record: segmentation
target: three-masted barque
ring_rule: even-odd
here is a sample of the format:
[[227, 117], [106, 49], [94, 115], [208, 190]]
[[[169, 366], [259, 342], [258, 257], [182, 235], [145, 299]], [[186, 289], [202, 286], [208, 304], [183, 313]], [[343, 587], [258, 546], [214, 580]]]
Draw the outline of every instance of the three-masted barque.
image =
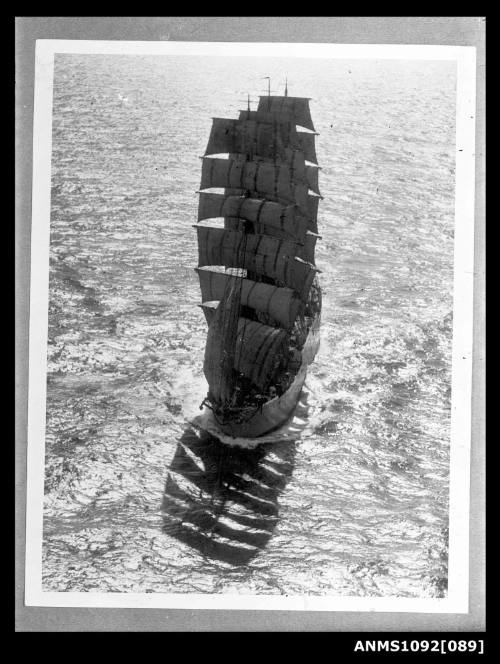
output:
[[203, 370], [208, 383], [208, 393], [201, 406], [210, 410], [219, 430], [227, 438], [257, 438], [283, 425], [293, 415], [309, 366], [318, 350], [321, 307], [321, 292], [315, 265], [315, 245], [319, 237], [317, 224], [319, 193], [314, 128], [307, 98], [289, 96], [286, 87], [284, 96], [260, 96], [257, 110], [243, 110], [236, 119], [214, 118], [202, 165], [197, 231], [199, 256], [197, 271], [201, 288], [202, 306], [208, 326]]

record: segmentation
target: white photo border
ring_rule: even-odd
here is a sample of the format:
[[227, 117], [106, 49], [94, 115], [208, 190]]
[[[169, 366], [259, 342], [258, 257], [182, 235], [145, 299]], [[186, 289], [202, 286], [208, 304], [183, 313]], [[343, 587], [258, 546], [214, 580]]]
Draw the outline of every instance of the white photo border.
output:
[[[276, 43], [99, 41], [93, 40], [36, 40], [33, 142], [33, 168], [29, 352], [25, 605], [45, 607], [80, 607], [340, 611], [427, 613], [469, 613], [469, 532], [473, 311], [476, 90], [476, 47], [429, 45]], [[43, 498], [44, 494], [47, 353], [52, 133], [52, 112], [54, 57], [55, 53], [166, 55], [200, 55], [356, 59], [455, 60], [457, 67], [456, 116], [456, 159], [451, 424], [448, 594], [446, 598], [409, 598], [393, 597], [221, 595], [143, 593], [44, 592], [42, 586]]]

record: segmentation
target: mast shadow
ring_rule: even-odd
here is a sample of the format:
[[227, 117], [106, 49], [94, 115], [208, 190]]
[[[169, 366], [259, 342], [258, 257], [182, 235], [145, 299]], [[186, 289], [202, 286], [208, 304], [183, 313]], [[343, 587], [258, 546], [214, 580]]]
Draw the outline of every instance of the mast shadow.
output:
[[237, 566], [246, 564], [265, 546], [271, 537], [278, 521], [278, 499], [293, 471], [296, 448], [295, 441], [285, 440], [261, 445], [254, 449], [244, 449], [225, 445], [210, 433], [189, 427], [183, 434], [179, 442], [167, 476], [162, 504], [164, 532], [187, 544], [209, 558]]

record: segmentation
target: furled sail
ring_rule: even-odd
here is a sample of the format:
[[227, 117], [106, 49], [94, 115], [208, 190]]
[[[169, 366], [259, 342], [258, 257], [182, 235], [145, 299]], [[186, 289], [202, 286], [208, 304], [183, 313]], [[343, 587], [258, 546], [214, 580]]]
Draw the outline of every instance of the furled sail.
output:
[[[197, 226], [198, 238], [199, 260], [198, 266], [221, 265], [227, 267], [242, 268], [273, 279], [277, 285], [293, 288], [302, 300], [306, 300], [316, 271], [313, 266], [297, 258], [297, 250], [300, 245], [288, 240], [282, 240], [266, 235], [250, 234], [218, 228]], [[242, 249], [244, 242], [246, 246]]]
[[314, 132], [314, 127], [311, 116], [309, 106], [309, 98], [285, 96], [270, 96], [260, 96], [257, 111], [263, 111], [290, 114], [295, 124], [310, 130]]
[[291, 328], [301, 308], [302, 304], [300, 300], [290, 288], [272, 286], [272, 285], [258, 282], [242, 277], [232, 277], [226, 273], [218, 271], [206, 267], [197, 269], [200, 285], [203, 303], [217, 301], [223, 298], [227, 282], [232, 278], [242, 279], [241, 294], [241, 304], [252, 308], [271, 317], [277, 324], [285, 329]]
[[281, 230], [284, 236], [288, 236], [298, 243], [304, 242], [308, 223], [307, 218], [300, 214], [297, 207], [293, 205], [284, 206], [278, 203], [262, 199], [202, 192], [199, 199], [198, 221], [220, 217], [235, 217]]

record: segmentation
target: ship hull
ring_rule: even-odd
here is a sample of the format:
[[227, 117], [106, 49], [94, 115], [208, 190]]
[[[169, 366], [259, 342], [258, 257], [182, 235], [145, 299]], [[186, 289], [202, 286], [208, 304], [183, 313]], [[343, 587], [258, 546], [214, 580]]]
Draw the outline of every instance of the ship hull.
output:
[[[302, 361], [299, 370], [290, 386], [282, 395], [267, 402], [246, 422], [227, 422], [223, 424], [216, 424], [222, 435], [219, 439], [226, 444], [236, 446], [254, 447], [266, 441], [259, 441], [259, 437], [263, 436], [277, 429], [286, 423], [292, 416], [298, 403], [307, 372], [308, 366], [312, 363], [320, 345], [320, 315], [318, 314], [313, 321], [302, 350]], [[212, 418], [209, 419], [211, 426], [204, 427], [205, 418], [195, 418], [194, 424], [201, 428], [205, 428], [213, 434], [217, 435]], [[248, 439], [255, 439], [251, 444]]]

